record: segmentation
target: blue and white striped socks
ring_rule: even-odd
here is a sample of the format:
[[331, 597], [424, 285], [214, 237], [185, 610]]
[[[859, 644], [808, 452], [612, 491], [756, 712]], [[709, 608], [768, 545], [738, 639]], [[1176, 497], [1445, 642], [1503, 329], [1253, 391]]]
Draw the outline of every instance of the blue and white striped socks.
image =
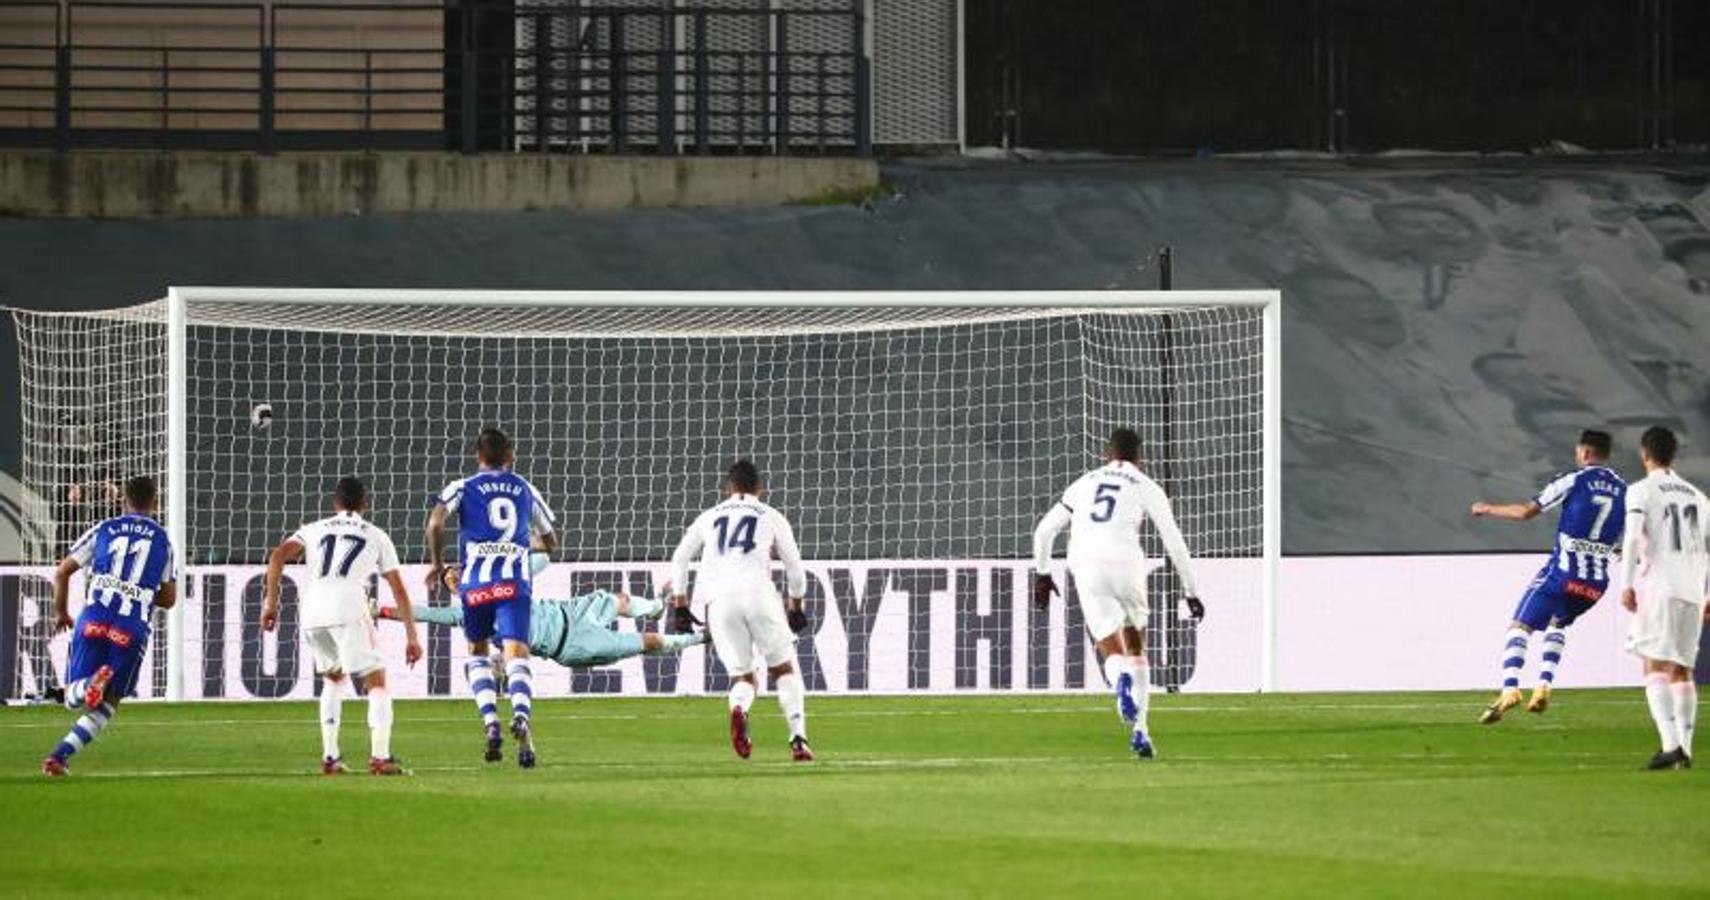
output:
[[532, 674], [529, 662], [525, 659], [513, 659], [506, 664], [506, 673], [513, 718], [529, 719], [531, 713], [532, 693]]
[[1543, 651], [1541, 659], [1539, 679], [1542, 684], [1553, 685], [1556, 670], [1560, 663], [1565, 649], [1566, 635], [1562, 628], [1552, 627], [1543, 636]]
[[80, 717], [55, 749], [53, 755], [62, 761], [67, 760], [94, 740], [104, 730], [116, 710], [111, 704], [103, 702], [97, 709]]
[[1502, 659], [1503, 681], [1503, 690], [1519, 690], [1520, 675], [1525, 663], [1530, 634], [1525, 628], [1514, 626], [1507, 631]]
[[465, 665], [466, 678], [485, 725], [494, 725], [498, 723], [497, 704], [497, 687], [493, 675], [491, 660], [484, 655], [468, 660]]

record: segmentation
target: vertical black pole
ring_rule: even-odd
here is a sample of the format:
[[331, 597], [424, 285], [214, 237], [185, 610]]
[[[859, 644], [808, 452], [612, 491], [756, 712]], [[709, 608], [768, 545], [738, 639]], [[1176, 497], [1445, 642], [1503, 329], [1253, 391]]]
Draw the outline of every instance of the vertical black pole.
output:
[[774, 59], [774, 130], [775, 154], [785, 154], [789, 152], [790, 127], [790, 62], [788, 52], [788, 38], [787, 13], [780, 9], [776, 13]]
[[366, 152], [373, 152], [372, 103], [373, 95], [372, 70], [372, 50], [364, 50], [363, 131], [364, 144]]
[[1159, 249], [1158, 258], [1158, 289], [1164, 291], [1173, 290], [1173, 246], [1165, 245]]
[[624, 152], [627, 148], [628, 104], [628, 86], [627, 57], [625, 49], [625, 15], [619, 11], [611, 16], [611, 45], [610, 86], [612, 93], [610, 120], [611, 143], [613, 151]]
[[703, 9], [697, 9], [694, 15], [695, 69], [695, 143], [697, 152], [704, 154], [710, 149], [710, 63], [707, 42], [707, 12]]
[[276, 69], [275, 48], [270, 40], [261, 49], [260, 67], [259, 128], [259, 151], [265, 155], [272, 155], [275, 150], [275, 109]]
[[662, 48], [658, 57], [657, 119], [659, 131], [659, 153], [676, 154], [677, 129], [676, 53], [676, 17], [671, 14], [663, 14], [659, 17], [662, 27]]
[[547, 130], [548, 118], [552, 111], [550, 93], [554, 76], [550, 54], [551, 30], [550, 23], [537, 14], [534, 18], [533, 62], [534, 86], [533, 108], [534, 112], [534, 139], [536, 152], [547, 151]]
[[67, 151], [70, 146], [71, 109], [71, 50], [68, 43], [60, 43], [56, 48], [55, 99], [55, 141], [56, 149], [62, 152]]
[[855, 151], [858, 156], [868, 156], [872, 155], [871, 90], [871, 62], [866, 37], [866, 25], [861, 2], [857, 0], [853, 5], [853, 27], [854, 73]]
[[461, 11], [464, 25], [460, 50], [460, 149], [463, 154], [475, 154], [478, 149], [478, 92], [477, 63], [478, 57], [476, 36], [477, 18], [473, 4], [464, 4]]

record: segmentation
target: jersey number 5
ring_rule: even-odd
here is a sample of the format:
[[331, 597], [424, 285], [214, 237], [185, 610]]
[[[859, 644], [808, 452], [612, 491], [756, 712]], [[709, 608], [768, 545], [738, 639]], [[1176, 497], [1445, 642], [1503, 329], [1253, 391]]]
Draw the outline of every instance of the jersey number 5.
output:
[[1093, 504], [1096, 508], [1090, 515], [1091, 522], [1109, 522], [1113, 517], [1116, 498], [1116, 493], [1120, 491], [1122, 485], [1111, 483], [1102, 483], [1096, 489]]
[[719, 516], [713, 523], [718, 533], [716, 542], [721, 555], [733, 549], [740, 549], [745, 553], [752, 552], [755, 548], [755, 533], [757, 525], [757, 516], [749, 515], [736, 520], [734, 528], [730, 527], [730, 516]]

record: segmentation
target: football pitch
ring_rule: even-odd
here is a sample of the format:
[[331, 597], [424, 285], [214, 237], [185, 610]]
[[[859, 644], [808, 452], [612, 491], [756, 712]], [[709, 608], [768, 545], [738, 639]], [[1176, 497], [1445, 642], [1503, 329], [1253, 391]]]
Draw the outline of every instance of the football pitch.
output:
[[[809, 698], [809, 727], [819, 761], [791, 764], [775, 702], [764, 696], [754, 708], [755, 757], [744, 763], [729, 752], [723, 700], [542, 699], [536, 707], [540, 768], [481, 762], [479, 724], [469, 702], [400, 702], [393, 746], [414, 777], [319, 776], [316, 714], [311, 704], [132, 705], [58, 782], [37, 775], [38, 762], [69, 725], [73, 714], [54, 708], [0, 710], [0, 894], [19, 896], [182, 894], [205, 896], [903, 896], [1420, 896], [1451, 897], [1706, 895], [1710, 885], [1710, 771], [1639, 772], [1656, 740], [1639, 690], [1561, 692], [1543, 717], [1517, 711], [1494, 728], [1472, 725], [1484, 694], [1183, 695], [1155, 698], [1152, 723], [1162, 758], [1144, 765], [1129, 757], [1120, 725], [1103, 697]], [[347, 761], [367, 757], [363, 703], [347, 700], [343, 719]]]

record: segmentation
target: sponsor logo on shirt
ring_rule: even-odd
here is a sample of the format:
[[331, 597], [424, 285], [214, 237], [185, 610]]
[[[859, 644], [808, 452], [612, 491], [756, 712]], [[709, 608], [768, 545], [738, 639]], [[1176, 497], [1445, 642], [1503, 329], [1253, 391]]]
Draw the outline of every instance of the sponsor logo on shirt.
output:
[[526, 549], [519, 544], [506, 542], [483, 542], [470, 545], [470, 552], [475, 555], [491, 557], [499, 556], [504, 557], [522, 556]]
[[109, 591], [117, 594], [129, 600], [144, 602], [152, 601], [156, 592], [122, 580], [110, 574], [98, 574], [91, 577], [90, 588], [96, 591]]
[[1604, 594], [1603, 588], [1585, 582], [1570, 580], [1564, 584], [1562, 589], [1563, 593], [1580, 597], [1590, 602], [1596, 603]]
[[1583, 539], [1569, 539], [1564, 542], [1564, 548], [1570, 552], [1601, 557], [1613, 556], [1615, 549], [1613, 545], [1595, 542]]

